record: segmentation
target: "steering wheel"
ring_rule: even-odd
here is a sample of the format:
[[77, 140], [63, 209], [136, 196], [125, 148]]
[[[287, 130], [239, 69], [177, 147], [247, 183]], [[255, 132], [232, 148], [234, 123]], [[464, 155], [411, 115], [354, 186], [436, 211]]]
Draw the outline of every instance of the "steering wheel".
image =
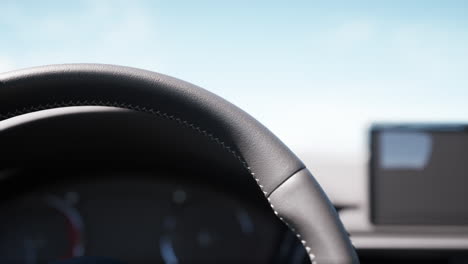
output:
[[[33, 151], [26, 146], [11, 145], [6, 134], [37, 119], [45, 119], [44, 115], [30, 115], [29, 119], [19, 122], [11, 122], [14, 118], [58, 108], [83, 107], [95, 106], [142, 114], [148, 117], [144, 120], [164, 120], [181, 130], [193, 130], [207, 140], [205, 144], [212, 144], [222, 148], [239, 166], [254, 178], [274, 212], [298, 237], [309, 254], [312, 263], [359, 263], [357, 255], [335, 210], [324, 192], [306, 167], [284, 144], [262, 125], [242, 110], [219, 97], [199, 87], [171, 77], [156, 73], [127, 67], [90, 64], [76, 64], [72, 65], [57, 65], [34, 68], [0, 74], [0, 145], [2, 145], [3, 159], [20, 163], [27, 160], [24, 156]], [[26, 129], [24, 133], [35, 134], [35, 129]], [[99, 110], [87, 108], [88, 113]], [[45, 148], [40, 153], [45, 153], [49, 150]], [[204, 151], [203, 147], [193, 151]], [[62, 145], [67, 139], [60, 139]], [[65, 159], [74, 157], [60, 157]]]

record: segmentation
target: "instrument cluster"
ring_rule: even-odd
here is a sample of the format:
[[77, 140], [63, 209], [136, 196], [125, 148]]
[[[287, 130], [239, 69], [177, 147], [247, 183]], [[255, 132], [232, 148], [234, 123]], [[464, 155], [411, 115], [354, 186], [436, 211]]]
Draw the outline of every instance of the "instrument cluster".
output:
[[128, 178], [108, 179], [58, 184], [0, 202], [0, 235], [0, 263], [22, 263], [26, 264], [47, 263], [80, 256], [104, 256], [128, 263], [210, 263], [214, 262], [245, 263], [272, 263], [296, 257], [296, 263], [302, 263], [305, 253], [296, 240], [273, 215], [271, 211], [251, 204], [235, 196], [200, 185], [189, 183], [184, 184], [167, 181], [157, 181], [146, 178]]

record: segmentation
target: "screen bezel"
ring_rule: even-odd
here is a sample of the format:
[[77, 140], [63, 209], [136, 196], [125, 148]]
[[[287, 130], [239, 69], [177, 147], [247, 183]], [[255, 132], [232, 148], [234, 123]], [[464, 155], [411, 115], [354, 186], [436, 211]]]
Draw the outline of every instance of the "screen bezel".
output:
[[377, 137], [380, 132], [426, 132], [430, 133], [435, 132], [459, 132], [468, 133], [468, 124], [463, 123], [443, 124], [404, 123], [397, 124], [385, 123], [378, 123], [371, 126], [369, 130], [369, 153], [368, 176], [369, 219], [372, 224], [376, 226], [412, 226], [405, 224], [390, 224], [377, 221], [376, 210], [376, 190], [376, 171], [377, 167], [376, 164], [378, 155], [376, 154], [377, 148]]

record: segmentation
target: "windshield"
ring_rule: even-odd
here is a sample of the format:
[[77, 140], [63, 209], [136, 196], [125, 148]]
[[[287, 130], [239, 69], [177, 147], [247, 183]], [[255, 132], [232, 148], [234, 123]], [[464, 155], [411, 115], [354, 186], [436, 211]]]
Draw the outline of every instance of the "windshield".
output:
[[[464, 1], [243, 1], [95, 1], [7, 1], [0, 1], [0, 72], [33, 66], [61, 63], [101, 63], [125, 65], [161, 72], [196, 84], [227, 99], [245, 110], [267, 126], [300, 156], [328, 189], [327, 179], [341, 179], [344, 184], [353, 184], [353, 177], [363, 177], [368, 153], [368, 127], [374, 122], [465, 122], [468, 117], [468, 76], [466, 72], [468, 64], [468, 3]], [[347, 197], [337, 189], [335, 197]]]

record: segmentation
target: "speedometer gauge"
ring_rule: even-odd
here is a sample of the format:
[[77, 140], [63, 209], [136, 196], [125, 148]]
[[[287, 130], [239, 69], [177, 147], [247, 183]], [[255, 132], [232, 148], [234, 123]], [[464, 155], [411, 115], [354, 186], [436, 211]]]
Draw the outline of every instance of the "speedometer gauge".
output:
[[265, 225], [259, 226], [254, 223], [269, 223], [258, 219], [259, 214], [252, 214], [253, 208], [244, 205], [226, 195], [223, 199], [214, 199], [202, 189], [192, 189], [186, 193], [179, 189], [174, 192], [173, 199], [175, 206], [171, 215], [166, 216], [163, 222], [164, 231], [159, 240], [159, 247], [161, 256], [165, 264], [196, 263], [216, 263], [228, 259], [233, 263], [268, 263], [267, 255], [257, 238], [262, 237], [269, 237], [268, 230], [271, 230], [271, 226]]
[[[80, 214], [74, 207], [71, 200], [58, 197], [58, 196], [48, 194], [42, 195], [31, 196], [1, 206], [2, 216], [0, 220], [0, 263], [19, 263], [30, 264], [47, 263], [51, 261], [80, 256], [84, 255], [84, 240], [83, 223]], [[68, 195], [70, 198], [74, 195]]]

